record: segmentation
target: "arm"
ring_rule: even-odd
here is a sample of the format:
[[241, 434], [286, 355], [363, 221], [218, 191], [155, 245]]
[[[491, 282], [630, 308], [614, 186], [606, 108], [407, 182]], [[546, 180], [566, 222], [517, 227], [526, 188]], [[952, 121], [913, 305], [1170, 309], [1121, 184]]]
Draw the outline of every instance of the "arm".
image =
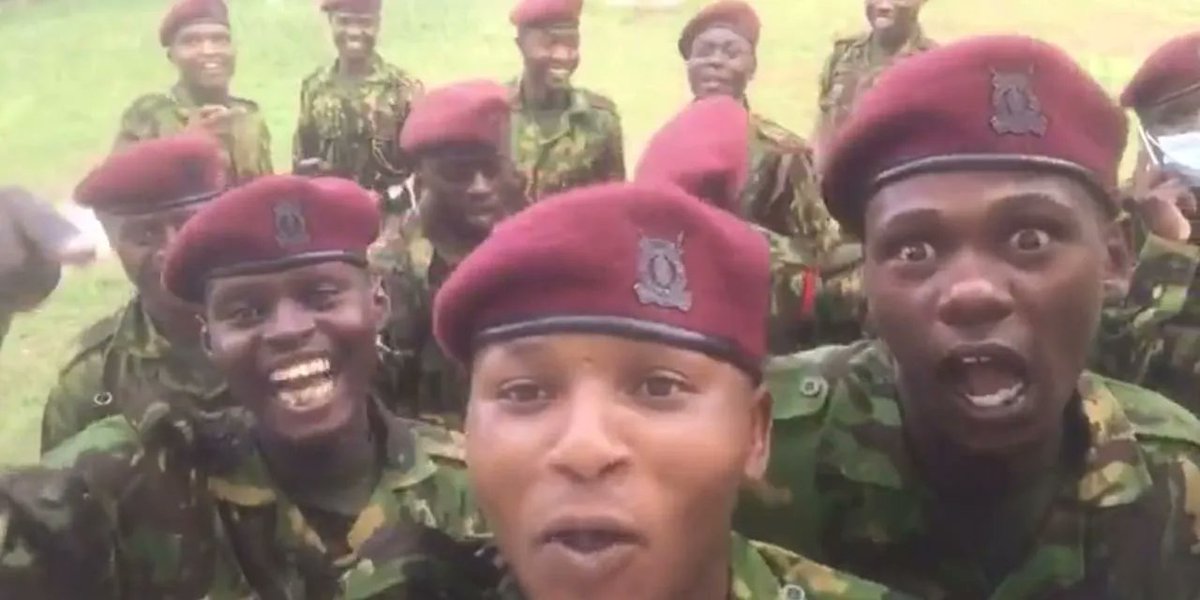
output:
[[43, 413], [41, 435], [41, 452], [45, 454], [84, 429], [90, 424], [115, 412], [115, 408], [111, 402], [111, 395], [105, 388], [104, 377], [105, 353], [99, 348], [83, 351], [60, 375], [46, 402]]
[[293, 169], [305, 159], [319, 158], [319, 142], [312, 116], [311, 105], [306, 84], [302, 84], [300, 95], [299, 114], [296, 130], [293, 137], [292, 155]]
[[622, 125], [619, 114], [614, 110], [606, 138], [605, 151], [600, 164], [602, 165], [599, 179], [603, 181], [625, 181], [627, 175], [624, 156], [623, 137]]

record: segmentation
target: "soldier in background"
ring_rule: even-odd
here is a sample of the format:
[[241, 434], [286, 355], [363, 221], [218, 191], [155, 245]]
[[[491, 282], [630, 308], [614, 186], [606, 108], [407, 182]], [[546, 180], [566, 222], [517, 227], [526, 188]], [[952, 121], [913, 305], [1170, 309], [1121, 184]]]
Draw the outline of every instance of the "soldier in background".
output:
[[[1133, 217], [1135, 249], [1140, 258], [1126, 296], [1112, 303], [1108, 310], [1118, 328], [1106, 328], [1096, 346], [1098, 369], [1109, 375], [1159, 391], [1200, 415], [1200, 253], [1200, 212], [1197, 208], [1197, 191], [1200, 187], [1200, 34], [1191, 34], [1174, 39], [1155, 51], [1137, 72], [1120, 97], [1123, 105], [1138, 114], [1142, 144], [1125, 208]], [[1133, 318], [1134, 328], [1119, 326]]]
[[422, 83], [403, 70], [386, 62], [376, 51], [381, 22], [381, 0], [325, 0], [321, 6], [327, 15], [337, 56], [332, 65], [318, 69], [304, 80], [300, 94], [299, 120], [293, 142], [294, 170], [349, 179], [381, 197], [386, 215], [397, 216], [408, 207], [409, 197], [399, 191], [412, 173], [411, 159], [398, 150], [395, 138], [409, 114], [413, 98], [421, 93]]
[[[751, 114], [749, 148], [749, 176], [740, 190], [735, 212], [746, 219], [795, 242], [809, 255], [821, 261], [842, 243], [840, 231], [821, 202], [810, 151], [804, 140], [781, 126], [756, 114]], [[728, 96], [748, 105], [747, 89], [757, 70], [757, 47], [761, 26], [758, 16], [750, 5], [740, 0], [721, 0], [703, 8], [685, 25], [678, 42], [678, 50], [686, 62], [688, 79], [694, 97]]]
[[526, 180], [526, 196], [532, 201], [576, 187], [625, 179], [623, 137], [620, 119], [615, 105], [608, 97], [571, 85], [571, 78], [580, 63], [580, 18], [583, 0], [521, 0], [510, 14], [510, 20], [517, 28], [516, 44], [522, 56], [524, 68], [520, 78], [510, 84], [513, 114], [511, 129], [513, 158]]
[[210, 134], [221, 142], [229, 184], [236, 185], [272, 172], [270, 137], [264, 120], [256, 103], [230, 95], [230, 82], [235, 70], [236, 56], [226, 5], [223, 0], [178, 0], [163, 19], [159, 34], [160, 42], [179, 74], [179, 81], [166, 93], [148, 94], [135, 100], [122, 116], [115, 144], [118, 149], [134, 142], [173, 135], [185, 130]]
[[821, 73], [818, 88], [818, 105], [820, 111], [813, 138], [819, 162], [822, 148], [849, 114], [860, 95], [872, 86], [880, 74], [898, 60], [933, 48], [937, 45], [925, 36], [919, 22], [920, 12], [926, 0], [865, 0], [865, 13], [870, 29], [864, 33], [837, 39]]
[[1, 346], [15, 314], [32, 310], [49, 296], [59, 284], [62, 265], [83, 265], [95, 259], [96, 245], [84, 236], [71, 222], [56, 212], [53, 207], [37, 199], [24, 189], [13, 187], [0, 188], [0, 344]]
[[225, 189], [226, 174], [218, 145], [206, 135], [184, 135], [137, 143], [113, 154], [91, 172], [75, 189], [76, 202], [95, 211], [135, 291], [131, 299], [113, 314], [92, 325], [80, 335], [74, 351], [61, 370], [43, 412], [41, 446], [44, 453], [99, 419], [123, 411], [122, 391], [141, 381], [154, 380], [165, 390], [196, 405], [211, 405], [218, 397], [224, 383], [201, 349], [196, 307], [182, 302], [162, 289], [161, 274], [166, 247], [199, 207]]
[[455, 428], [460, 424], [467, 392], [465, 373], [441, 354], [432, 335], [432, 300], [445, 279], [502, 219], [526, 207], [522, 179], [512, 159], [508, 140], [511, 109], [508, 91], [501, 85], [484, 80], [447, 85], [417, 100], [400, 136], [401, 150], [414, 158], [419, 195], [415, 209], [406, 214], [396, 230], [384, 231], [371, 250], [371, 265], [383, 278], [392, 302], [392, 314], [383, 335], [384, 364], [380, 371], [380, 388], [390, 407], [400, 415], [436, 421]]
[[766, 480], [740, 506], [742, 531], [923, 598], [1097, 598], [1167, 600], [1196, 597], [1200, 587], [1200, 494], [1200, 420], [1159, 394], [1083, 370], [1100, 322], [1108, 282], [1128, 278], [1130, 268], [1115, 190], [1127, 132], [1126, 117], [1097, 82], [1059, 48], [1022, 36], [989, 36], [948, 45], [900, 63], [863, 98], [830, 151], [821, 182], [833, 216], [864, 241], [864, 280], [872, 323], [880, 339], [782, 357], [766, 370], [775, 407], [772, 459]]

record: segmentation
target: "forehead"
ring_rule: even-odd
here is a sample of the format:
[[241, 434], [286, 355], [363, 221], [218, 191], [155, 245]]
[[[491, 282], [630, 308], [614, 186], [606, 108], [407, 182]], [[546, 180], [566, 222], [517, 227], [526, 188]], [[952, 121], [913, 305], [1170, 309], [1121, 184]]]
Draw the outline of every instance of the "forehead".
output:
[[749, 41], [748, 41], [728, 26], [724, 24], [718, 23], [709, 27], [697, 35], [692, 45], [702, 44], [732, 44], [749, 47]]
[[884, 186], [872, 197], [867, 206], [866, 227], [868, 236], [872, 227], [885, 224], [891, 218], [910, 211], [927, 210], [986, 213], [996, 203], [1020, 197], [1024, 202], [1047, 202], [1064, 206], [1081, 213], [1098, 210], [1098, 203], [1083, 184], [1068, 176], [1056, 173], [1013, 171], [963, 171], [919, 174]]
[[292, 287], [320, 281], [337, 281], [365, 287], [370, 284], [364, 268], [342, 261], [324, 261], [290, 268], [282, 268], [256, 273], [210, 278], [207, 283], [207, 298], [209, 302], [220, 301], [229, 301], [252, 295], [256, 297], [266, 290], [286, 290]]
[[534, 27], [530, 27], [522, 30], [525, 38], [532, 41], [539, 42], [572, 41], [579, 39], [579, 25], [566, 23], [560, 23]]
[[380, 20], [380, 15], [377, 13], [371, 13], [344, 11], [334, 11], [329, 14], [336, 21], [369, 22], [376, 22]]

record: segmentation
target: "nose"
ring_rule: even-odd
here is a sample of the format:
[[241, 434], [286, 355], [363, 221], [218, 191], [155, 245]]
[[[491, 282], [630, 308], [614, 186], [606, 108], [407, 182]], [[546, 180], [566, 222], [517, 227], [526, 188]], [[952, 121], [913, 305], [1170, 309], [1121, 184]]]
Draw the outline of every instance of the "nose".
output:
[[265, 325], [264, 334], [264, 341], [276, 351], [288, 351], [297, 349], [303, 346], [312, 334], [315, 328], [315, 323], [310, 312], [300, 304], [289, 300], [283, 300], [275, 308]]
[[548, 462], [552, 469], [574, 483], [592, 483], [613, 477], [625, 469], [630, 461], [630, 451], [617, 434], [611, 420], [611, 412], [614, 408], [613, 392], [607, 390], [602, 386], [576, 389], [564, 399], [568, 413], [565, 424], [556, 442], [547, 455]]
[[165, 260], [165, 256], [172, 243], [177, 236], [182, 226], [169, 224], [164, 226], [162, 233], [161, 244], [155, 250], [153, 257], [156, 264], [161, 267]]
[[952, 274], [953, 280], [938, 301], [937, 312], [939, 320], [948, 325], [955, 327], [975, 327], [992, 325], [1006, 318], [1012, 313], [1013, 301], [1011, 294], [1004, 286], [988, 276], [983, 269], [984, 265], [974, 262], [962, 265]]
[[481, 171], [476, 170], [470, 181], [467, 190], [468, 195], [475, 197], [491, 196], [494, 192], [493, 180]]

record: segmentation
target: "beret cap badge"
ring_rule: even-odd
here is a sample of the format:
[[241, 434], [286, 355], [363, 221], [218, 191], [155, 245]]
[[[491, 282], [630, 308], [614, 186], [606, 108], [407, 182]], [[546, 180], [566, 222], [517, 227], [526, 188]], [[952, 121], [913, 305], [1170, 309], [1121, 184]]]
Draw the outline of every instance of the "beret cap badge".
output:
[[1030, 72], [1012, 71], [993, 71], [992, 76], [993, 95], [992, 100], [994, 113], [991, 119], [991, 126], [997, 134], [1044, 136], [1047, 128], [1047, 120], [1041, 109], [1040, 103], [1032, 89]]
[[687, 288], [687, 277], [682, 258], [682, 234], [675, 240], [663, 239], [644, 236], [639, 240], [638, 269], [638, 280], [634, 287], [639, 302], [645, 305], [651, 305], [687, 312], [692, 308], [692, 294]]

